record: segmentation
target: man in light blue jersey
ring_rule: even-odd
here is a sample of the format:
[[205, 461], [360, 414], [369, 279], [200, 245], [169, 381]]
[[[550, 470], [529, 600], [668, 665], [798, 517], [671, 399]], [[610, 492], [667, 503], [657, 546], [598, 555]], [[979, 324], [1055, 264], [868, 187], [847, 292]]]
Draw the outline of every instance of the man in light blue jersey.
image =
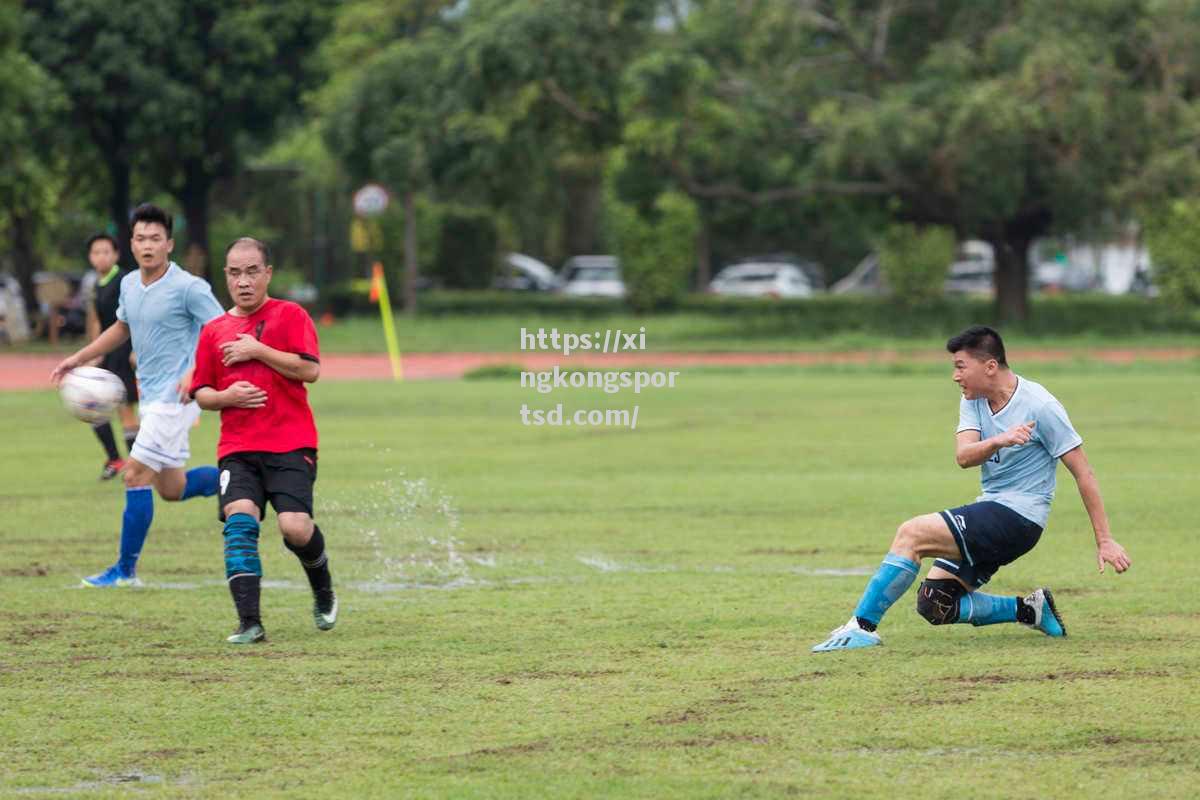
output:
[[954, 361], [953, 379], [963, 391], [956, 437], [956, 462], [963, 468], [982, 466], [982, 494], [974, 503], [910, 519], [899, 527], [887, 556], [869, 583], [851, 619], [811, 650], [825, 652], [882, 645], [876, 629], [886, 611], [915, 582], [922, 558], [936, 559], [918, 590], [916, 611], [933, 625], [967, 623], [978, 626], [1017, 621], [1057, 638], [1067, 634], [1049, 588], [1040, 588], [1025, 597], [989, 595], [979, 591], [998, 569], [1034, 548], [1044, 528], [1055, 492], [1057, 462], [1061, 460], [1074, 477], [1094, 532], [1100, 573], [1108, 563], [1120, 574], [1132, 564], [1125, 550], [1112, 538], [1098, 483], [1064, 407], [1045, 388], [1009, 370], [1001, 336], [991, 328], [977, 325], [950, 339], [946, 346]]
[[189, 456], [188, 432], [201, 413], [196, 403], [189, 401], [188, 393], [199, 331], [206, 322], [225, 314], [206, 281], [189, 274], [167, 258], [174, 247], [171, 216], [158, 207], [146, 203], [135, 209], [131, 218], [131, 245], [140, 269], [122, 278], [117, 320], [93, 342], [59, 364], [50, 376], [56, 384], [67, 372], [117, 348], [130, 338], [137, 361], [140, 425], [124, 474], [126, 493], [118, 561], [103, 572], [82, 579], [85, 587], [117, 587], [141, 585], [136, 573], [137, 562], [153, 518], [153, 488], [168, 502], [217, 494], [219, 472], [214, 465], [182, 470]]

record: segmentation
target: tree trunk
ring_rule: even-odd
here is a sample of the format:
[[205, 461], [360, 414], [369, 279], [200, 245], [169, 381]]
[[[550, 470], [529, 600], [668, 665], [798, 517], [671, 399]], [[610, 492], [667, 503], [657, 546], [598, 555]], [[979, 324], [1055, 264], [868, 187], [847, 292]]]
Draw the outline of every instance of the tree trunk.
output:
[[701, 212], [695, 245], [696, 251], [697, 263], [696, 282], [695, 289], [702, 292], [706, 290], [711, 279], [711, 245], [708, 225], [705, 216]]
[[174, 256], [189, 271], [211, 282], [209, 250], [209, 197], [212, 180], [198, 161], [193, 160], [184, 164], [185, 179], [178, 198], [182, 204], [187, 230], [187, 247], [182, 255], [177, 249]]
[[564, 241], [568, 256], [595, 253], [598, 245], [598, 227], [602, 194], [601, 189], [602, 178], [598, 170], [569, 173], [563, 177], [567, 201], [563, 210]]
[[43, 267], [34, 245], [35, 236], [34, 221], [27, 215], [14, 212], [10, 214], [12, 234], [12, 250], [17, 280], [20, 286], [28, 315], [31, 317], [38, 313], [39, 307], [33, 275]]
[[405, 221], [404, 242], [404, 256], [403, 309], [406, 314], [414, 314], [417, 309], [417, 296], [416, 292], [417, 276], [417, 230], [415, 214], [415, 193], [410, 190], [404, 193], [404, 217]]
[[999, 322], [1003, 323], [1027, 321], [1029, 314], [1029, 276], [1028, 253], [1031, 240], [1020, 238], [1008, 238], [991, 241], [995, 255], [995, 263], [996, 315]]
[[125, 158], [113, 157], [108, 160], [107, 165], [111, 181], [111, 187], [109, 199], [109, 212], [116, 228], [120, 263], [129, 268], [135, 268], [136, 264], [131, 247], [131, 233], [129, 223], [131, 207], [131, 166]]

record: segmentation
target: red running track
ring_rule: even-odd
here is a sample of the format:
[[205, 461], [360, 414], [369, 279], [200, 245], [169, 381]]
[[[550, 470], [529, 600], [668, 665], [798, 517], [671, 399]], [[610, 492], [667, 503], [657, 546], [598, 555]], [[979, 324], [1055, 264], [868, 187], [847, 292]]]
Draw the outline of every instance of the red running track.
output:
[[[404, 378], [415, 380], [456, 379], [477, 368], [490, 365], [512, 365], [531, 370], [549, 369], [556, 365], [565, 368], [683, 368], [701, 366], [743, 366], [857, 364], [912, 362], [931, 363], [946, 359], [946, 354], [936, 351], [908, 353], [881, 350], [838, 352], [740, 352], [734, 353], [652, 352], [609, 354], [573, 354], [567, 357], [555, 352], [478, 353], [465, 352], [408, 354], [403, 360]], [[1175, 361], [1200, 358], [1200, 348], [1158, 349], [1036, 350], [1010, 350], [1009, 358], [1014, 363], [1068, 361], [1081, 358], [1119, 364], [1137, 361]], [[0, 391], [50, 389], [48, 377], [53, 367], [64, 356], [59, 354], [0, 354]], [[388, 380], [391, 376], [388, 357], [384, 354], [327, 354], [322, 358], [322, 380]]]

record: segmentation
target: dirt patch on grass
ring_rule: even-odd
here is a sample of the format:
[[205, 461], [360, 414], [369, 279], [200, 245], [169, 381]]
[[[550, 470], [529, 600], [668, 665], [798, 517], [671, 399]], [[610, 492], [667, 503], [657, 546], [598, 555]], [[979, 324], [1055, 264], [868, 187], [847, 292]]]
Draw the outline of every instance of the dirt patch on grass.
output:
[[702, 748], [716, 747], [733, 743], [764, 744], [770, 744], [772, 740], [765, 735], [724, 732], [710, 737], [687, 739], [664, 743], [664, 746], [671, 747]]
[[6, 641], [15, 645], [23, 645], [51, 637], [57, 634], [58, 628], [51, 626], [27, 626], [10, 632], [6, 637]]
[[744, 555], [765, 555], [790, 557], [799, 556], [809, 556], [819, 554], [823, 551], [819, 548], [757, 548], [745, 551]]
[[694, 723], [703, 723], [706, 719], [705, 715], [693, 708], [688, 708], [680, 712], [674, 712], [658, 717], [653, 717], [648, 720], [652, 723], [659, 725], [674, 725]]
[[0, 576], [5, 577], [44, 577], [50, 574], [49, 566], [35, 563], [25, 566], [0, 569]]
[[551, 748], [551, 740], [539, 740], [537, 741], [497, 747], [482, 748], [458, 755], [452, 758], [467, 758], [483, 756], [504, 756], [529, 754], [542, 752]]
[[1167, 672], [1159, 670], [1152, 670], [1129, 672], [1112, 669], [1103, 670], [1085, 670], [1081, 671], [1071, 670], [1045, 673], [1037, 675], [1010, 675], [990, 674], [954, 677], [949, 679], [953, 682], [968, 685], [996, 685], [1019, 682], [1062, 681], [1108, 679], [1126, 679], [1135, 680], [1150, 677], [1169, 676]]
[[510, 685], [518, 681], [557, 679], [567, 678], [572, 679], [586, 679], [623, 674], [620, 670], [575, 670], [565, 671], [553, 670], [524, 672], [501, 676], [495, 679], [496, 683], [502, 685]]

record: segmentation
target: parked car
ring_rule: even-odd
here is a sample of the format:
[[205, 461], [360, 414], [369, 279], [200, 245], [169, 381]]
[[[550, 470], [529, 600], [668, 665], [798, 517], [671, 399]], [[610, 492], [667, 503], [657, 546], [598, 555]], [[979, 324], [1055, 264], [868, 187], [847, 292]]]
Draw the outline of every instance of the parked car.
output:
[[569, 258], [564, 264], [560, 273], [562, 281], [562, 294], [570, 296], [623, 298], [626, 294], [626, 288], [620, 274], [619, 260], [615, 256], [599, 255], [582, 255]]
[[756, 262], [744, 262], [724, 268], [710, 283], [709, 292], [717, 295], [784, 298], [806, 298], [814, 295], [814, 286], [808, 274], [797, 265], [786, 263]]
[[518, 253], [508, 253], [503, 257], [500, 272], [493, 283], [493, 288], [514, 291], [555, 291], [561, 287], [562, 281], [548, 265], [533, 257]]
[[993, 247], [986, 242], [978, 240], [969, 240], [961, 243], [954, 261], [950, 266], [943, 290], [948, 294], [964, 294], [987, 295], [994, 294], [995, 257]]

